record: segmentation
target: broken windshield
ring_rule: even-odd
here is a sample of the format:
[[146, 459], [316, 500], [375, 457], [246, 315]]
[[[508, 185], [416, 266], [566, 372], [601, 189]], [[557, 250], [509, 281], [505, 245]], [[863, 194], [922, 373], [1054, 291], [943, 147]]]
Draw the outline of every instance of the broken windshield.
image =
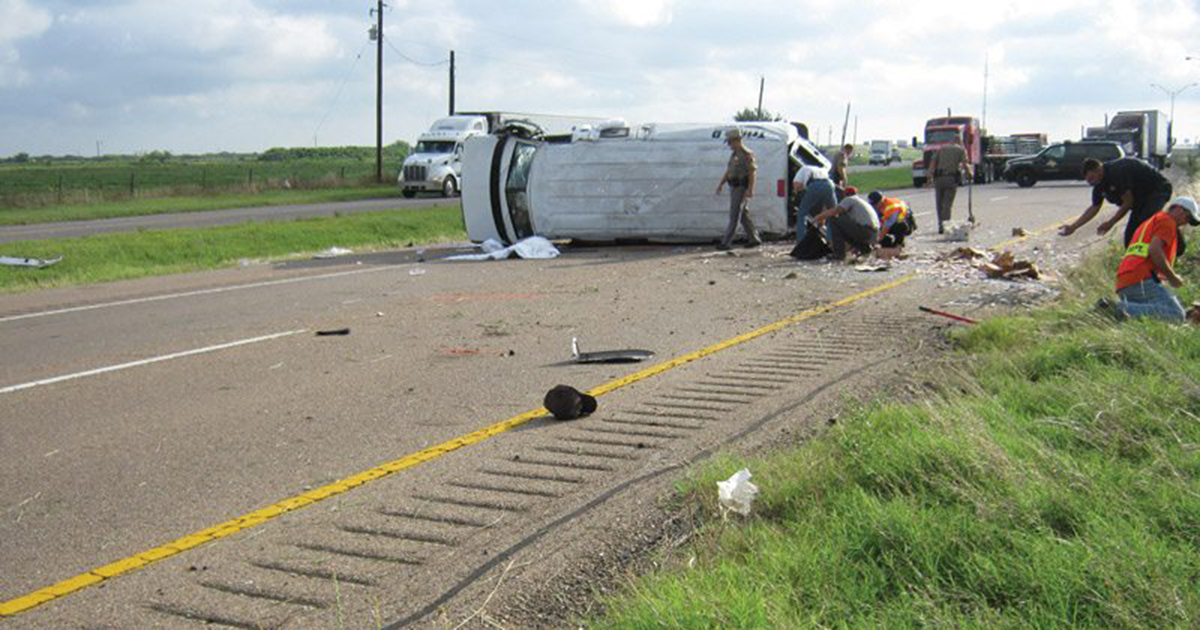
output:
[[536, 145], [524, 142], [517, 142], [514, 147], [505, 188], [512, 224], [518, 240], [533, 235], [527, 191], [530, 172], [537, 149]]

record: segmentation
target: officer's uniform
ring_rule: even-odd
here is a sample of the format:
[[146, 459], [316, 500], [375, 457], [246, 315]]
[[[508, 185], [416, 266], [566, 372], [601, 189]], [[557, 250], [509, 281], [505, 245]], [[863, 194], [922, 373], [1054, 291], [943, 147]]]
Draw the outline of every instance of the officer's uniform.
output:
[[939, 234], [943, 231], [943, 223], [950, 220], [959, 182], [960, 164], [966, 160], [966, 153], [962, 146], [955, 144], [949, 144], [938, 149], [930, 166], [933, 167], [930, 173], [935, 191], [935, 198], [938, 218]]
[[[723, 179], [730, 187], [730, 213], [727, 228], [721, 243], [722, 248], [730, 248], [740, 221], [750, 246], [761, 244], [761, 239], [750, 215], [745, 195], [751, 174], [757, 169], [753, 152], [743, 146], [741, 148], [733, 149]], [[742, 138], [739, 129], [733, 128], [726, 131], [726, 141]]]

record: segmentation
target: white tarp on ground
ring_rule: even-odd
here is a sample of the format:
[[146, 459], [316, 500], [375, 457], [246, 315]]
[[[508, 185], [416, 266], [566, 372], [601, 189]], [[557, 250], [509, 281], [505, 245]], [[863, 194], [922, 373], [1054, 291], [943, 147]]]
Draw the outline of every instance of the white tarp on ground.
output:
[[484, 253], [478, 254], [467, 254], [448, 257], [445, 260], [465, 260], [469, 261], [498, 260], [505, 259], [515, 255], [523, 259], [549, 259], [558, 257], [561, 252], [548, 240], [539, 236], [533, 236], [522, 240], [513, 245], [506, 247], [496, 239], [489, 239], [480, 245]]

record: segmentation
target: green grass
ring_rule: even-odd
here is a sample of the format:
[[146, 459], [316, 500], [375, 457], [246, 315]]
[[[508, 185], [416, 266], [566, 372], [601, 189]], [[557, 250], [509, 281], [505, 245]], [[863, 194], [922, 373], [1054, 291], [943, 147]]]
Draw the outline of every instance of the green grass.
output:
[[460, 241], [466, 238], [460, 210], [457, 204], [427, 208], [392, 210], [339, 216], [199, 229], [181, 229], [100, 235], [82, 238], [19, 242], [0, 244], [0, 255], [41, 258], [64, 257], [60, 263], [43, 269], [0, 266], [0, 292], [14, 292], [48, 287], [97, 283], [155, 275], [196, 271], [235, 266], [241, 259], [274, 259], [323, 250], [335, 246], [368, 249], [379, 249], [435, 242]]
[[83, 203], [43, 207], [0, 209], [0, 225], [17, 225], [176, 213], [181, 213], [249, 207], [333, 202], [380, 198], [399, 197], [399, 191], [393, 184], [345, 188], [276, 190], [216, 195], [212, 194], [155, 198], [138, 198], [111, 202]]
[[[1144, 321], [1119, 324], [1091, 313], [1090, 301], [1111, 291], [1113, 252], [1074, 275], [1070, 295], [1083, 296], [1031, 314], [997, 318], [961, 332], [951, 365], [932, 379], [938, 394], [906, 404], [867, 401], [829, 431], [803, 446], [747, 463], [762, 491], [751, 518], [717, 519], [715, 483], [746, 463], [729, 455], [698, 470], [681, 486], [685, 501], [705, 517], [694, 544], [664, 559], [667, 569], [635, 581], [622, 596], [606, 600], [607, 616], [589, 621], [588, 628], [1200, 628], [1200, 350], [1200, 334], [1194, 329]], [[1200, 264], [1183, 264], [1183, 276], [1200, 279]]]
[[861, 193], [865, 194], [873, 190], [880, 189], [887, 190], [912, 187], [912, 173], [910, 164], [864, 171], [848, 173], [848, 177], [850, 185], [857, 187]]

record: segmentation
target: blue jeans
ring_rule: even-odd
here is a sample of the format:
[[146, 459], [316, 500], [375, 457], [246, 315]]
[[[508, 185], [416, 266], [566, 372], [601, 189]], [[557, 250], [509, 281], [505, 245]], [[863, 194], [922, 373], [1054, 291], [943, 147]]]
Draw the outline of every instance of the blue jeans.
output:
[[1180, 302], [1170, 288], [1152, 279], [1147, 279], [1139, 283], [1116, 291], [1120, 300], [1119, 308], [1132, 318], [1145, 317], [1152, 317], [1168, 321], [1181, 322], [1185, 320], [1186, 314]]

